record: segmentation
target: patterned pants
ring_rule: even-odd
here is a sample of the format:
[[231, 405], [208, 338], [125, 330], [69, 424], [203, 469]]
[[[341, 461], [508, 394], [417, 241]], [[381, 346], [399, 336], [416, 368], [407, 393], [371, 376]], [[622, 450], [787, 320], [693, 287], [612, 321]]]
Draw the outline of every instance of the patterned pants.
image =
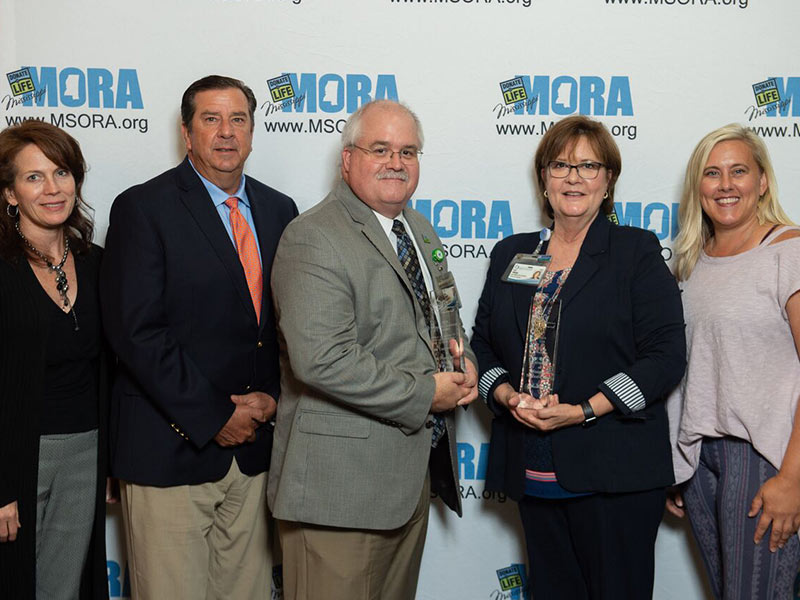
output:
[[89, 432], [40, 436], [37, 509], [36, 546], [37, 600], [72, 600], [78, 598], [81, 575], [88, 550], [94, 521], [97, 474], [98, 440], [97, 429]]
[[726, 600], [792, 600], [793, 586], [800, 562], [800, 542], [794, 534], [783, 548], [774, 553], [769, 552], [770, 527], [759, 545], [752, 543], [759, 516], [751, 518], [747, 516], [753, 498], [762, 484], [778, 471], [755, 451], [751, 444], [743, 440], [728, 437], [724, 438], [703, 438], [699, 467], [683, 493], [687, 512], [697, 542], [701, 552], [715, 597]]

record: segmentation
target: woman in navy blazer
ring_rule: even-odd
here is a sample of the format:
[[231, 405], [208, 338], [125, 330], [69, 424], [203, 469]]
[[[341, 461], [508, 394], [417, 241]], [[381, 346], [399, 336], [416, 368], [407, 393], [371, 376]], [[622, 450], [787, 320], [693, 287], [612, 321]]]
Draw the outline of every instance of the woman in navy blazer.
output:
[[[578, 115], [558, 122], [542, 139], [535, 157], [538, 196], [544, 213], [554, 221], [551, 230], [515, 235], [495, 245], [476, 317], [472, 345], [479, 362], [481, 394], [494, 415], [487, 479], [488, 490], [499, 491], [518, 501], [528, 550], [530, 586], [534, 598], [639, 600], [652, 596], [655, 536], [663, 514], [666, 487], [674, 482], [664, 398], [683, 376], [686, 360], [683, 316], [679, 290], [662, 257], [660, 245], [652, 232], [612, 224], [614, 187], [621, 170], [619, 150], [603, 124]], [[544, 372], [555, 373], [551, 386], [546, 377], [532, 379], [531, 395], [518, 393], [529, 318], [553, 321], [560, 301], [560, 325], [528, 343]], [[504, 281], [502, 275], [518, 253], [531, 254], [537, 249], [552, 258], [538, 287]], [[555, 362], [546, 355], [553, 352], [555, 334], [558, 339]]]

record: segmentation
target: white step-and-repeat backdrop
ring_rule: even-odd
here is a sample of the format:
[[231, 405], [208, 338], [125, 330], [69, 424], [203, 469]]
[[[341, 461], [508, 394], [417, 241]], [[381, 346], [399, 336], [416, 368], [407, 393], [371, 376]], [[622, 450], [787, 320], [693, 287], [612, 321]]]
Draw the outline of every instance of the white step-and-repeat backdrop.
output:
[[[91, 167], [84, 194], [96, 211], [98, 242], [103, 244], [110, 205], [117, 193], [178, 163], [184, 155], [179, 135], [179, 101], [188, 83], [215, 72], [241, 78], [253, 88], [258, 100], [254, 147], [246, 172], [293, 197], [302, 211], [320, 201], [337, 175], [339, 132], [347, 116], [368, 99], [387, 98], [405, 100], [421, 117], [427, 141], [414, 207], [430, 218], [446, 246], [464, 301], [464, 321], [472, 323], [492, 244], [505, 236], [539, 227], [541, 218], [534, 206], [531, 165], [538, 139], [551, 124], [567, 114], [588, 114], [607, 124], [624, 156], [616, 209], [622, 223], [655, 231], [669, 260], [677, 228], [677, 205], [685, 162], [698, 139], [709, 130], [733, 121], [745, 123], [765, 138], [776, 167], [784, 207], [800, 221], [800, 45], [797, 34], [800, 7], [796, 0], [127, 0], [0, 0], [0, 127], [35, 117], [63, 127], [79, 140]], [[519, 598], [526, 557], [514, 503], [484, 490], [488, 435], [488, 412], [478, 406], [459, 416], [459, 457], [465, 508], [462, 520], [434, 505], [418, 593], [419, 599], [486, 600]], [[656, 599], [690, 600], [709, 597], [687, 526], [668, 519], [662, 526], [657, 544]], [[113, 512], [108, 521], [110, 590], [113, 599], [129, 595], [119, 515]]]

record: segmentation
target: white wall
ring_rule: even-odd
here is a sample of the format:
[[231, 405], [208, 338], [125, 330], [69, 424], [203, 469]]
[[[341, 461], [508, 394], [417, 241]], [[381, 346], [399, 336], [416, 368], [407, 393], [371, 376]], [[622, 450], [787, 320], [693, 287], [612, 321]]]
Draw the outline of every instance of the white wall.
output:
[[[667, 249], [671, 244], [682, 173], [691, 148], [707, 131], [734, 120], [761, 128], [772, 154], [786, 210], [800, 221], [798, 142], [800, 138], [800, 74], [796, 28], [800, 7], [794, 0], [638, 0], [553, 0], [347, 0], [140, 0], [133, 2], [98, 0], [0, 0], [0, 128], [17, 117], [36, 117], [63, 124], [80, 142], [91, 166], [84, 194], [96, 210], [99, 243], [103, 242], [110, 205], [117, 193], [176, 164], [182, 157], [178, 113], [181, 93], [190, 82], [212, 72], [240, 77], [254, 89], [260, 104], [248, 173], [294, 197], [302, 211], [322, 199], [336, 175], [338, 136], [335, 130], [360, 102], [358, 89], [407, 101], [421, 116], [427, 140], [415, 205], [433, 208], [433, 218], [451, 252], [450, 260], [464, 300], [464, 320], [472, 323], [490, 249], [500, 234], [530, 230], [540, 225], [533, 201], [530, 167], [542, 125], [577, 111], [597, 116], [617, 133], [624, 166], [617, 193], [621, 221], [655, 230]], [[515, 597], [512, 590], [500, 595], [497, 570], [525, 560], [515, 504], [484, 497], [480, 455], [488, 440], [488, 414], [478, 406], [459, 417], [465, 509], [461, 521], [434, 506], [418, 596], [422, 599], [479, 599]], [[700, 565], [686, 528], [669, 520], [662, 526], [657, 546], [656, 599], [705, 599]], [[530, 114], [502, 115], [501, 81], [526, 76], [540, 95]], [[268, 82], [284, 73], [298, 74], [294, 94], [308, 94], [299, 111], [267, 113]], [[5, 74], [31, 66], [38, 94], [52, 75], [41, 106], [16, 106]], [[752, 85], [775, 76], [785, 115], [748, 117], [755, 100]], [[109, 569], [125, 569], [117, 513], [109, 517]], [[535, 134], [501, 134], [499, 127], [531, 127]], [[118, 578], [112, 576], [112, 596], [119, 597]], [[293, 125], [303, 132], [279, 131]]]

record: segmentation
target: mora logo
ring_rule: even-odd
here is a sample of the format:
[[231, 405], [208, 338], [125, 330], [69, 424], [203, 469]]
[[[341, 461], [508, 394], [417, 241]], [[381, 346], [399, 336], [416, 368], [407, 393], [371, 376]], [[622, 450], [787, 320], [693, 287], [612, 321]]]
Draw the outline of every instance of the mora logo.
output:
[[678, 212], [679, 204], [675, 203], [669, 204], [658, 202], [653, 202], [645, 204], [638, 202], [627, 202], [623, 203], [615, 202], [615, 209], [619, 220], [619, 224], [641, 228], [654, 232], [659, 240], [674, 240], [678, 233]]
[[485, 480], [488, 461], [489, 443], [481, 443], [476, 449], [475, 445], [465, 442], [457, 442], [457, 449], [459, 476], [461, 480]]
[[109, 594], [110, 598], [129, 598], [131, 595], [131, 590], [128, 566], [126, 564], [123, 572], [122, 566], [118, 562], [111, 560], [107, 560], [107, 576], [109, 588]]
[[315, 73], [285, 73], [282, 77], [287, 77], [288, 81], [283, 82], [280, 87], [283, 98], [273, 96], [273, 101], [279, 102], [283, 99], [294, 97], [296, 101], [283, 103], [282, 112], [313, 113], [320, 111], [324, 113], [338, 113], [344, 111], [350, 114], [369, 101], [381, 99], [398, 100], [396, 77], [391, 74], [379, 74], [373, 79], [365, 74], [348, 74], [344, 75], [329, 73], [319, 75]]
[[491, 249], [492, 243], [483, 243], [482, 240], [496, 240], [513, 234], [513, 229], [510, 202], [506, 200], [497, 200], [486, 202], [475, 200], [462, 200], [456, 201], [448, 199], [433, 201], [429, 199], [418, 199], [413, 201], [413, 208], [422, 214], [433, 226], [438, 236], [444, 240], [444, 251], [449, 258], [487, 258]]
[[477, 445], [465, 442], [457, 442], [457, 456], [460, 485], [459, 490], [462, 500], [493, 501], [504, 503], [507, 499], [504, 493], [486, 490], [485, 484], [489, 452], [489, 443], [481, 443]]
[[[570, 115], [575, 113], [597, 116], [634, 116], [629, 76], [613, 76], [607, 79], [597, 76], [576, 76], [562, 75], [552, 78], [548, 75], [517, 75], [514, 79], [504, 82], [508, 89], [501, 88], [505, 100], [515, 100], [514, 113], [518, 115], [527, 114], [554, 115]], [[506, 94], [515, 94], [507, 99]]]
[[[67, 67], [60, 69], [53, 67], [23, 67], [18, 71], [7, 75], [14, 95], [22, 94], [21, 106], [78, 107], [117, 109], [143, 109], [143, 104], [141, 91], [136, 69], [118, 69], [116, 76], [110, 70], [103, 68], [87, 68]], [[14, 76], [18, 77], [12, 81]]]
[[412, 207], [422, 214], [433, 226], [438, 236], [443, 239], [456, 237], [460, 234], [461, 239], [497, 239], [501, 237], [505, 238], [513, 234], [513, 227], [509, 200], [498, 200], [487, 202], [475, 200], [463, 200], [457, 201], [446, 199], [435, 201], [428, 199], [415, 199]]

